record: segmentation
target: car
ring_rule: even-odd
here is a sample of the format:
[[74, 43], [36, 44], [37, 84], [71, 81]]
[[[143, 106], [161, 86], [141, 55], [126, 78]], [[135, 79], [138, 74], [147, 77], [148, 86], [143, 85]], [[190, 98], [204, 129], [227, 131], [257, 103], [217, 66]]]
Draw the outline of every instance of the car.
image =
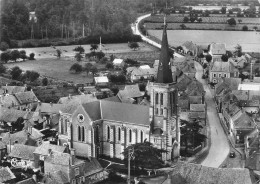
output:
[[235, 158], [236, 156], [235, 152], [233, 151], [231, 151], [229, 155], [230, 158]]

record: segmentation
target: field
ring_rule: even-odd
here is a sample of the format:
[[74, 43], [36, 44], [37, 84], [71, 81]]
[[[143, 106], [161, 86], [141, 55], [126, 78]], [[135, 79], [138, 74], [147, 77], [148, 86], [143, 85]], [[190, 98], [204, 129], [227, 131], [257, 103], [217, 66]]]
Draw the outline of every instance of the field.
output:
[[[183, 43], [187, 41], [191, 41], [199, 45], [207, 45], [213, 42], [218, 43], [225, 43], [228, 50], [234, 50], [234, 47], [239, 43], [242, 47], [243, 51], [248, 52], [260, 52], [260, 47], [259, 49], [260, 41], [260, 34], [259, 32], [247, 31], [248, 32], [242, 31], [219, 31], [197, 30], [169, 30], [167, 31], [168, 35], [168, 40], [170, 45], [173, 46], [179, 46], [183, 44]], [[155, 36], [156, 38], [161, 39], [162, 34], [162, 30], [148, 30], [149, 35]]]
[[[37, 71], [40, 75], [49, 77], [55, 80], [71, 82], [85, 84], [93, 81], [93, 76], [90, 74], [88, 75], [84, 72], [80, 74], [76, 74], [69, 72], [70, 67], [76, 62], [73, 56], [75, 55], [73, 49], [77, 46], [73, 45], [74, 46], [60, 46], [55, 49], [61, 49], [63, 52], [62, 56], [59, 60], [55, 55], [56, 51], [54, 48], [50, 47], [34, 48], [22, 49], [29, 53], [33, 52], [36, 53], [36, 60], [30, 61], [21, 62], [13, 63], [9, 63], [5, 64], [6, 67], [11, 68], [15, 66], [19, 66], [24, 71], [28, 70], [32, 70]], [[158, 50], [144, 43], [139, 43], [140, 47], [138, 51], [134, 51], [130, 49], [126, 43], [124, 44], [109, 44], [105, 45], [103, 51], [108, 58], [112, 53], [119, 56], [128, 53], [129, 58], [131, 58], [130, 56], [136, 57], [139, 55], [145, 55], [142, 53], [146, 52], [154, 54], [154, 52]], [[82, 45], [87, 53], [91, 47], [88, 45]], [[97, 69], [104, 69], [106, 65], [97, 64]], [[83, 62], [79, 62], [84, 66], [86, 62], [82, 61]], [[65, 50], [68, 52], [63, 51]]]
[[[188, 27], [185, 29], [200, 30], [230, 30], [234, 31], [237, 30], [242, 31], [243, 26], [247, 24], [239, 24], [238, 24], [235, 26], [231, 26], [227, 24], [221, 24], [209, 23], [211, 24], [203, 23], [185, 23], [184, 22], [185, 26]], [[146, 28], [149, 29], [161, 29], [162, 23], [146, 23]], [[184, 23], [182, 23], [168, 23], [168, 24], [167, 28], [170, 29], [176, 30], [177, 29], [181, 29], [180, 25]], [[248, 30], [254, 30], [255, 25], [249, 24], [248, 25], [247, 23]], [[259, 24], [258, 29], [260, 29], [260, 25]]]
[[[56, 58], [56, 49], [58, 49], [62, 51], [62, 57], [68, 58], [70, 57], [74, 57], [75, 53], [73, 50], [76, 47], [80, 45], [69, 45], [71, 46], [64, 46], [48, 47], [28, 48], [20, 48], [17, 50], [25, 50], [28, 56], [31, 53], [35, 53], [35, 57], [36, 59], [49, 58]], [[132, 52], [137, 52], [129, 48], [127, 43], [122, 43], [120, 44], [106, 44], [102, 46], [102, 50], [105, 54], [110, 53]], [[154, 48], [148, 45], [141, 42], [139, 44], [140, 47], [138, 51], [144, 52], [149, 51], [154, 51]], [[85, 54], [86, 53], [90, 52], [90, 45], [81, 45], [85, 50]], [[99, 47], [98, 50], [99, 52]]]

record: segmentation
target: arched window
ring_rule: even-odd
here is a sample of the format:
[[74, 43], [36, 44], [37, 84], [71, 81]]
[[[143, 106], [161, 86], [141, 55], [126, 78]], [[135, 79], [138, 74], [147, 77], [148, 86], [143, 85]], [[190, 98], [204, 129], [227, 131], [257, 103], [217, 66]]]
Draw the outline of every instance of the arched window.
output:
[[133, 130], [129, 129], [129, 142], [132, 142], [132, 131]]
[[160, 105], [163, 105], [163, 93], [161, 93], [160, 96]]
[[118, 127], [118, 141], [121, 141], [121, 129], [122, 128]]
[[110, 128], [111, 127], [107, 126], [107, 138], [109, 141], [110, 137]]
[[159, 96], [157, 92], [155, 95], [155, 104], [158, 104], [159, 98], [158, 100]]
[[78, 141], [81, 141], [81, 128], [82, 127], [78, 126]]
[[81, 139], [84, 143], [85, 139], [85, 129], [83, 125], [81, 128], [82, 133], [81, 135]]
[[96, 141], [99, 142], [99, 126], [97, 126], [96, 129]]
[[143, 131], [141, 131], [140, 134], [140, 140], [142, 144], [143, 141]]

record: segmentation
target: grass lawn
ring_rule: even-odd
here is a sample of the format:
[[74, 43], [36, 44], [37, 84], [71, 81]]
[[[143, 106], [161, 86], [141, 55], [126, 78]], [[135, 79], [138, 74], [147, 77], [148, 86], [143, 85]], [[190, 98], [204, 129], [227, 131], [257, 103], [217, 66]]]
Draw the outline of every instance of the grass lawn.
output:
[[90, 81], [92, 82], [93, 81], [93, 77], [91, 74], [87, 75], [84, 71], [80, 74], [76, 74], [69, 72], [69, 70], [72, 64], [76, 63], [77, 62], [69, 58], [63, 58], [59, 59], [55, 58], [48, 58], [44, 59], [39, 59], [31, 61], [22, 62], [16, 63], [11, 63], [5, 64], [6, 67], [11, 68], [15, 66], [19, 66], [22, 70], [32, 70], [36, 71], [41, 75], [50, 77], [57, 80], [78, 83], [82, 83], [84, 84]]

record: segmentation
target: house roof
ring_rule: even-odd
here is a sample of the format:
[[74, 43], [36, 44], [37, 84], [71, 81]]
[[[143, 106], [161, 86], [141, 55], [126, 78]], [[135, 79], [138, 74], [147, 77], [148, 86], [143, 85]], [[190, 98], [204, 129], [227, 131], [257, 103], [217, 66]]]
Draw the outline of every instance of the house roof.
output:
[[180, 75], [182, 76], [178, 78], [177, 81], [176, 87], [177, 87], [179, 91], [184, 91], [188, 88], [187, 87], [193, 80], [185, 74], [182, 74], [184, 75]]
[[21, 92], [25, 92], [26, 91], [26, 87], [22, 86], [2, 86], [1, 88], [7, 91], [8, 94], [13, 94]]
[[100, 103], [102, 102], [98, 101], [93, 101], [95, 102], [85, 103], [87, 104], [82, 104], [83, 108], [85, 109], [89, 116], [92, 120], [93, 121], [102, 119], [101, 112]]
[[32, 160], [30, 161], [34, 160], [34, 154], [33, 154], [36, 148], [37, 147], [31, 146], [20, 144], [14, 144], [14, 145], [9, 156], [12, 157], [18, 158], [26, 160]]
[[44, 161], [45, 162], [51, 163], [55, 165], [59, 165], [68, 166], [70, 165], [70, 161], [71, 155], [68, 153], [52, 152], [49, 157], [48, 155]]
[[49, 149], [53, 150], [51, 151], [59, 152], [63, 153], [65, 151], [66, 147], [52, 144], [45, 142], [44, 143], [40, 145], [40, 146], [35, 149], [34, 153], [37, 154], [42, 155], [46, 155], [46, 157], [49, 153]]
[[135, 68], [131, 71], [131, 75], [134, 76], [138, 76], [151, 75], [155, 75], [156, 73], [156, 72], [155, 68], [147, 68], [149, 69], [145, 68], [143, 69], [139, 67], [140, 68]]
[[237, 128], [254, 128], [256, 125], [252, 119], [245, 113], [247, 112], [243, 112], [239, 117], [234, 120], [234, 126]]
[[190, 104], [190, 111], [197, 112], [205, 112], [205, 104]]
[[0, 170], [0, 180], [1, 184], [2, 182], [4, 183], [8, 181], [16, 178], [12, 171], [11, 171], [9, 167], [1, 167]]
[[25, 91], [27, 92], [23, 92], [15, 93], [14, 96], [16, 97], [20, 104], [26, 104], [34, 102], [37, 102], [38, 100], [36, 96], [33, 91]]
[[150, 66], [148, 65], [142, 65], [138, 68], [143, 69], [150, 69]]
[[107, 76], [101, 76], [97, 77], [94, 77], [95, 83], [108, 83], [109, 81]]
[[126, 85], [124, 89], [125, 90], [119, 90], [118, 94], [116, 95], [118, 95], [120, 99], [124, 99], [133, 98], [144, 96], [143, 95], [140, 90], [138, 84], [134, 84], [136, 85]]
[[231, 73], [238, 72], [238, 69], [235, 68], [234, 64], [228, 61], [229, 62], [216, 61], [214, 62], [213, 63], [211, 67], [211, 72], [226, 72]]
[[210, 52], [214, 55], [221, 55], [226, 54], [226, 45], [222, 43], [212, 43], [210, 46]]
[[114, 96], [103, 99], [101, 100], [109, 101], [118, 102], [122, 102], [118, 96], [116, 96], [118, 95]]
[[226, 84], [229, 89], [233, 90], [237, 90], [240, 83], [241, 85], [242, 81], [241, 78], [221, 78], [221, 82], [218, 83], [215, 88], [217, 91], [218, 85], [225, 84]]
[[[250, 177], [250, 173], [248, 169], [236, 168], [213, 168], [204, 166], [197, 164], [178, 162], [175, 166], [171, 174], [171, 176], [179, 175], [189, 183], [196, 184], [206, 183], [227, 184], [252, 184], [251, 178]], [[173, 179], [172, 182], [174, 182]]]
[[32, 136], [29, 136], [27, 131], [25, 130], [23, 130], [12, 134], [6, 133], [2, 134], [2, 142], [6, 145], [10, 144], [11, 141], [12, 146], [16, 141], [19, 145], [20, 144], [35, 146], [36, 144], [36, 142], [30, 137]]
[[231, 105], [228, 101], [225, 105], [224, 103], [224, 107], [223, 110], [227, 112], [231, 117], [238, 113], [240, 110], [241, 112], [241, 110], [237, 103], [231, 103]]
[[96, 158], [91, 157], [91, 158], [86, 161], [84, 170], [85, 174], [85, 176], [88, 176], [93, 174], [96, 173], [103, 171], [103, 168], [102, 167]]
[[242, 83], [244, 84], [239, 84], [238, 89], [239, 90], [255, 91], [260, 91], [260, 83]]
[[188, 84], [187, 89], [185, 91], [187, 95], [192, 96], [200, 96], [204, 94], [204, 88], [202, 84], [203, 83], [201, 83], [197, 80], [192, 80], [192, 82]]
[[119, 103], [107, 101], [100, 101], [101, 105], [101, 115], [103, 119], [129, 123], [146, 125], [150, 125], [149, 118], [149, 107], [147, 106], [138, 105], [123, 103]]
[[60, 110], [61, 110], [64, 105], [62, 104], [58, 104], [44, 103], [40, 102], [40, 104], [39, 102], [35, 111], [37, 111], [35, 112], [40, 111], [42, 113], [57, 114], [58, 114]]
[[0, 105], [0, 121], [10, 122], [14, 122], [17, 121], [18, 118], [29, 119], [33, 116], [33, 112], [17, 110], [16, 109], [1, 107]]
[[38, 129], [32, 127], [31, 130], [30, 134], [32, 135], [30, 135], [32, 139], [36, 140], [40, 138], [44, 137], [44, 133], [43, 135]]
[[195, 44], [191, 41], [187, 41], [183, 43], [182, 46], [186, 47], [189, 51], [193, 51], [197, 49], [196, 44]]
[[19, 101], [17, 99], [14, 95], [5, 95], [4, 97], [3, 95], [1, 99], [0, 97], [0, 104], [4, 107], [11, 107], [15, 106], [20, 105]]
[[70, 183], [68, 177], [67, 179], [67, 175], [64, 172], [59, 170], [60, 171], [53, 172], [46, 176], [45, 175], [44, 182], [44, 183], [49, 184], [68, 184]]

